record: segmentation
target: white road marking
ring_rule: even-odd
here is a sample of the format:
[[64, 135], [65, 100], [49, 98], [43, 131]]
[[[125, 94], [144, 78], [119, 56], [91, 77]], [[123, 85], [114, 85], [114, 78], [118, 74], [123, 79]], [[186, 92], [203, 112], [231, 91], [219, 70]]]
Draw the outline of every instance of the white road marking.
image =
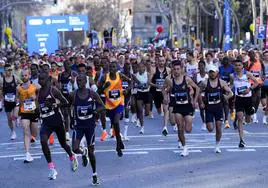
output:
[[149, 152], [145, 151], [140, 151], [136, 152], [123, 152], [124, 155], [136, 155], [145, 154], [149, 154]]
[[[14, 159], [15, 161], [18, 160], [25, 160], [25, 157], [15, 157]], [[36, 159], [41, 159], [41, 156], [34, 156], [31, 158]]]
[[[188, 150], [188, 152], [193, 153], [201, 153], [203, 151], [199, 150]], [[175, 153], [181, 153], [181, 151], [177, 150], [172, 151]]]
[[257, 150], [253, 149], [228, 149], [225, 151], [232, 152], [254, 152]]

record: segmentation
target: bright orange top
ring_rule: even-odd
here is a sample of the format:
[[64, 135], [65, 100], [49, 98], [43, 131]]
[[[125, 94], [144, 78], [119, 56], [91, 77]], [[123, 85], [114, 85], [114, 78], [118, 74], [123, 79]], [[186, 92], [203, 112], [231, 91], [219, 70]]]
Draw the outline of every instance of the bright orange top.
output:
[[[259, 60], [256, 60], [258, 61], [254, 63], [252, 67], [251, 67], [249, 71], [250, 71], [257, 80], [260, 85], [261, 83], [262, 85], [263, 81], [261, 77], [262, 72], [262, 68], [261, 64]], [[251, 62], [249, 60], [248, 62], [248, 66], [250, 66]], [[250, 82], [253, 84], [253, 81]]]
[[34, 113], [37, 106], [36, 105], [36, 100], [32, 100], [31, 98], [33, 97], [36, 98], [36, 92], [37, 88], [31, 83], [27, 89], [24, 89], [22, 86], [22, 85], [18, 88], [19, 100], [21, 101], [20, 106], [20, 112], [23, 113]]
[[109, 72], [107, 75], [106, 73], [106, 82], [110, 82], [110, 86], [104, 90], [105, 98], [106, 96], [106, 104], [105, 102], [106, 109], [110, 110], [114, 109], [120, 105], [124, 105], [124, 98], [122, 85], [122, 81], [121, 81], [119, 73], [117, 71], [116, 75], [116, 79], [115, 80], [111, 80]]

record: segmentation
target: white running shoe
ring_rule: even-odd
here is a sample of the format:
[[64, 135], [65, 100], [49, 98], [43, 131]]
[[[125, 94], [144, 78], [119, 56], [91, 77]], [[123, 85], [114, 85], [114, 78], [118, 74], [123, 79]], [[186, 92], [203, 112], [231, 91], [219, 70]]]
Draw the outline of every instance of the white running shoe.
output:
[[179, 149], [183, 149], [182, 143], [180, 141], [178, 147]]
[[253, 123], [258, 123], [257, 115], [256, 112], [253, 116]]
[[221, 153], [221, 150], [219, 146], [216, 146], [215, 149], [215, 153]]
[[137, 114], [135, 113], [136, 114], [132, 114], [131, 118], [131, 122], [134, 123], [137, 121]]
[[141, 127], [140, 132], [138, 133], [143, 134], [144, 134], [144, 127], [145, 126]]
[[207, 131], [207, 128], [205, 123], [203, 123], [201, 129], [203, 131]]
[[129, 121], [129, 118], [125, 118], [124, 121], [125, 123], [129, 123], [130, 119]]
[[176, 124], [171, 127], [173, 127], [173, 131], [176, 132], [178, 131], [177, 124]]
[[49, 180], [55, 180], [58, 173], [57, 172], [55, 169], [56, 168], [53, 168], [49, 169], [49, 175], [48, 176]]
[[267, 121], [267, 116], [263, 116], [263, 124], [266, 125], [268, 124]]
[[110, 122], [110, 118], [108, 117], [106, 117], [106, 122]]
[[136, 127], [141, 127], [141, 124], [139, 118], [136, 122]]
[[16, 137], [16, 133], [17, 132], [13, 131], [12, 130], [10, 138], [11, 140], [15, 140], [17, 136]]
[[69, 132], [66, 132], [66, 141], [70, 141], [70, 136]]
[[29, 163], [33, 161], [33, 159], [30, 153], [28, 152], [27, 151], [25, 158], [24, 163]]
[[152, 119], [154, 118], [153, 112], [150, 112], [149, 114], [149, 118]]
[[180, 155], [183, 157], [185, 157], [189, 155], [189, 152], [186, 146], [184, 146]]

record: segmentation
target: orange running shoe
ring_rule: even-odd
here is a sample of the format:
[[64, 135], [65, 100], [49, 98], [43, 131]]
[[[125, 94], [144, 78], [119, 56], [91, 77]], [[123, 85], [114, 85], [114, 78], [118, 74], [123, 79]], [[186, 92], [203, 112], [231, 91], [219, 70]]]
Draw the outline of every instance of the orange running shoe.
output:
[[108, 134], [106, 130], [104, 130], [103, 132], [102, 130], [102, 134], [100, 140], [101, 141], [105, 141]]
[[54, 144], [54, 134], [51, 134], [49, 138], [49, 144], [52, 145]]

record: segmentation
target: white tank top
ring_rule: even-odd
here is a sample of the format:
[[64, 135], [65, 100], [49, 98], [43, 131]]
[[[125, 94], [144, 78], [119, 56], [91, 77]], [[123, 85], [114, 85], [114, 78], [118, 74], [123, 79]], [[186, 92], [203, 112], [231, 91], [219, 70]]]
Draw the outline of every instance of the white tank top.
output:
[[148, 74], [145, 70], [145, 72], [141, 74], [139, 73], [140, 72], [136, 73], [136, 77], [140, 83], [138, 86], [138, 91], [143, 92], [148, 92], [150, 88], [151, 87], [147, 86], [148, 80]]
[[250, 91], [248, 94], [244, 95], [243, 96], [243, 92], [247, 89], [251, 87], [251, 85], [246, 74], [247, 73], [244, 73], [241, 78], [238, 78], [236, 74], [234, 74], [234, 81], [235, 95], [241, 97], [250, 97], [252, 96], [252, 92]]
[[198, 71], [198, 64], [197, 63], [191, 64], [187, 63], [186, 66], [186, 72], [187, 76], [191, 77], [192, 79], [194, 76]]
[[206, 80], [207, 78], [208, 80], [208, 74], [205, 74], [204, 78], [203, 76], [202, 78], [199, 72], [197, 75], [197, 79], [196, 77], [197, 81], [196, 79], [197, 83], [197, 84]]

